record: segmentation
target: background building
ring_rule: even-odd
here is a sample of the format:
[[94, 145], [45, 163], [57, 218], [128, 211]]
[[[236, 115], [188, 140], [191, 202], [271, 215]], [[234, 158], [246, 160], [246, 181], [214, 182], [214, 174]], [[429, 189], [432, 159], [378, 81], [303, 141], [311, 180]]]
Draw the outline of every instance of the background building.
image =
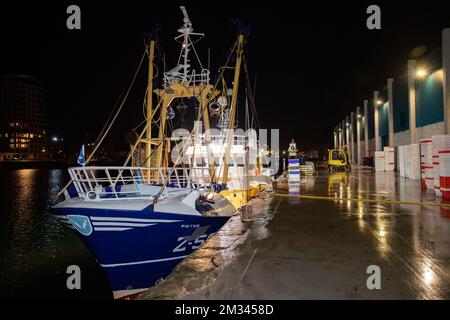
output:
[[45, 158], [47, 151], [47, 120], [42, 83], [32, 76], [24, 75], [6, 75], [0, 77], [0, 160], [26, 159], [31, 160]]
[[333, 137], [335, 146], [345, 147], [349, 150], [352, 161], [358, 164], [362, 164], [362, 156], [373, 156], [375, 151], [381, 151], [386, 146], [399, 146], [419, 143], [421, 139], [427, 139], [434, 135], [445, 134], [450, 134], [450, 27], [442, 30], [442, 42], [440, 46], [414, 59], [402, 62], [404, 66], [404, 72], [395, 77], [387, 78], [386, 83], [367, 95], [367, 99], [361, 101], [361, 105], [334, 128]]

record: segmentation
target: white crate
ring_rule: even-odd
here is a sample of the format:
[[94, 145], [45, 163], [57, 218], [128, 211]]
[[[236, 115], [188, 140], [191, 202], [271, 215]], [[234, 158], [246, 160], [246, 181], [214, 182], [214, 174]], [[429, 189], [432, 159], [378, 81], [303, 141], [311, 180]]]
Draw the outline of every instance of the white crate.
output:
[[385, 164], [385, 171], [388, 172], [393, 172], [395, 169], [395, 147], [386, 146], [385, 148], [384, 146]]
[[408, 147], [410, 147], [410, 176], [408, 176], [412, 179], [421, 179], [421, 163], [420, 158], [421, 160], [420, 153], [420, 145], [418, 144], [412, 144]]
[[375, 151], [374, 163], [375, 165], [375, 171], [380, 172], [386, 171], [385, 170], [386, 165], [385, 160], [385, 155], [384, 151]]

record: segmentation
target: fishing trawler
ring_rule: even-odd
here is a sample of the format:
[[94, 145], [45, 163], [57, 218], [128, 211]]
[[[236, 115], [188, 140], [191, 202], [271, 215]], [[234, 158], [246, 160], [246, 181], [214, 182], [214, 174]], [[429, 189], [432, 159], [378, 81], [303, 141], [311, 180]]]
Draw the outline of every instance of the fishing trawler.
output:
[[[51, 207], [52, 212], [57, 219], [69, 228], [74, 229], [94, 255], [105, 272], [115, 299], [132, 298], [167, 276], [175, 266], [224, 225], [230, 217], [236, 213], [236, 209], [227, 198], [226, 192], [238, 188], [242, 190], [242, 184], [235, 186], [236, 178], [229, 171], [228, 163], [234, 139], [233, 129], [235, 121], [239, 84], [239, 76], [243, 53], [244, 35], [240, 34], [229, 55], [235, 55], [234, 77], [231, 101], [225, 101], [216, 85], [210, 84], [210, 71], [202, 67], [198, 73], [190, 66], [189, 53], [195, 50], [190, 36], [205, 36], [195, 32], [185, 8], [181, 7], [184, 18], [176, 40], [181, 42], [181, 51], [177, 67], [163, 73], [162, 88], [152, 89], [156, 77], [154, 73], [156, 36], [149, 37], [139, 68], [146, 55], [149, 59], [148, 80], [144, 102], [145, 116], [140, 133], [130, 147], [130, 152], [123, 166], [111, 167], [86, 166], [104, 139], [120, 111], [127, 96], [104, 127], [89, 157], [85, 157], [83, 147], [78, 162], [81, 166], [69, 168], [70, 181], [58, 195], [65, 199]], [[177, 153], [171, 152], [173, 142], [181, 143], [179, 138], [169, 138], [168, 127], [172, 127], [175, 114], [173, 107], [178, 103], [177, 109], [183, 119], [184, 101], [193, 103], [196, 119], [188, 140], [200, 132], [204, 138], [206, 165], [199, 166], [194, 160], [192, 144], [182, 144]], [[217, 169], [211, 149], [210, 120], [209, 111], [211, 106], [228, 104], [226, 131], [221, 140], [221, 169]], [[244, 165], [239, 172], [243, 175], [249, 170]], [[229, 69], [229, 58], [222, 71]], [[187, 163], [182, 161], [186, 156], [190, 159]], [[154, 106], [154, 99], [159, 102]]]

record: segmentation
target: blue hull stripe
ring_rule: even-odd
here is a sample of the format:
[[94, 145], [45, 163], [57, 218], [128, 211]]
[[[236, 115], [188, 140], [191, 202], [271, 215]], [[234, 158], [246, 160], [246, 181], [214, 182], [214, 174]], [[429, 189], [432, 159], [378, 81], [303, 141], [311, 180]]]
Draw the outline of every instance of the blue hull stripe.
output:
[[93, 216], [89, 218], [93, 221], [114, 221], [133, 222], [148, 222], [155, 223], [162, 222], [162, 223], [179, 222], [183, 220], [175, 220], [155, 219], [145, 219], [135, 218], [115, 217], [103, 217]]
[[155, 225], [157, 223], [153, 223], [141, 224], [137, 223], [119, 222], [93, 222], [92, 225], [95, 226], [116, 226], [135, 227], [143, 227]]

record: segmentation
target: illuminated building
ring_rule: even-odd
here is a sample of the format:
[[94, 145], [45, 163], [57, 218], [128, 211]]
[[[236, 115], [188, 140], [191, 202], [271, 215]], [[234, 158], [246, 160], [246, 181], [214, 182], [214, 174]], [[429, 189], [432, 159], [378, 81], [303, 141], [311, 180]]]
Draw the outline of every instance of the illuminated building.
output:
[[47, 122], [42, 83], [32, 76], [24, 75], [6, 75], [0, 77], [0, 160], [12, 160], [23, 159], [32, 160], [45, 158], [47, 150]]

